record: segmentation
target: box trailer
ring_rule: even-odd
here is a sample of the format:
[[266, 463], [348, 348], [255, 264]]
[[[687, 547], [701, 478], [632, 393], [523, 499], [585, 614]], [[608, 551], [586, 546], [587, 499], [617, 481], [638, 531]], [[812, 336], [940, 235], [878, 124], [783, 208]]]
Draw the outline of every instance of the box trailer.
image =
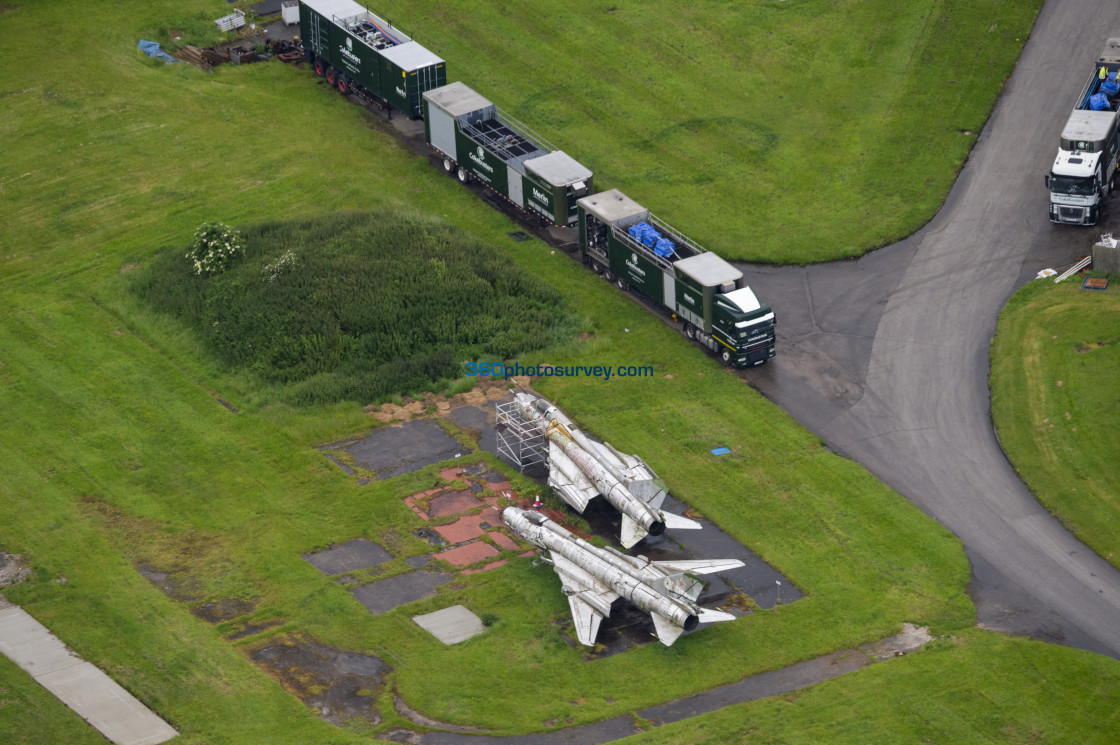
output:
[[563, 152], [558, 150], [498, 108], [490, 101], [460, 81], [423, 93], [425, 133], [427, 143], [442, 156], [444, 169], [464, 183], [476, 179], [523, 211], [531, 213], [545, 223], [571, 228], [576, 222], [577, 200], [591, 191], [592, 172]]
[[345, 94], [356, 92], [383, 106], [392, 106], [414, 119], [422, 116], [422, 96], [425, 91], [446, 85], [446, 64], [443, 60], [387, 21], [352, 0], [300, 0], [300, 30], [306, 58], [316, 72]]
[[719, 355], [725, 363], [740, 367], [762, 364], [774, 356], [776, 318], [771, 308], [760, 301], [744, 280], [742, 272], [715, 254], [706, 250], [654, 216], [646, 209], [616, 189], [578, 199], [578, 243], [584, 263], [619, 287], [644, 297], [683, 325], [683, 333]]

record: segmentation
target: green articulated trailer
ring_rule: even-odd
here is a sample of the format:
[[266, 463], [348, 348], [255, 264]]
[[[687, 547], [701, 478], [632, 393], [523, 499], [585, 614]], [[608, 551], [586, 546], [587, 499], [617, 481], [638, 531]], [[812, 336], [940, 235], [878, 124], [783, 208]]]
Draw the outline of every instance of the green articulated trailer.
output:
[[577, 199], [591, 192], [592, 172], [563, 152], [558, 150], [496, 107], [493, 103], [460, 81], [423, 93], [425, 133], [427, 143], [442, 156], [444, 169], [464, 183], [476, 179], [524, 212], [529, 213], [545, 224], [573, 227], [576, 221]]
[[715, 254], [707, 251], [655, 217], [650, 212], [616, 189], [578, 199], [578, 226], [580, 251], [584, 263], [623, 290], [629, 290], [651, 301], [683, 326], [684, 334], [719, 355], [725, 363], [738, 367], [761, 365], [774, 356], [776, 316], [769, 306], [759, 300], [744, 281], [742, 272]]
[[300, 0], [300, 29], [307, 61], [317, 73], [344, 94], [359, 93], [381, 105], [394, 107], [414, 119], [422, 115], [422, 93], [446, 84], [446, 66], [443, 60], [391, 24], [352, 0]]

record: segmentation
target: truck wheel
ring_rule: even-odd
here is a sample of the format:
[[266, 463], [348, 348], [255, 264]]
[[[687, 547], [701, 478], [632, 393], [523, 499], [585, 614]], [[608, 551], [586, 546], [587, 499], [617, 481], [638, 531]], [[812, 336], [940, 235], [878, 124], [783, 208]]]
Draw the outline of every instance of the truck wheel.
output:
[[443, 167], [446, 173], [450, 175], [454, 173], [454, 165], [449, 158], [444, 158], [442, 162]]
[[603, 272], [603, 267], [599, 262], [592, 260], [590, 265], [592, 270], [598, 275], [601, 275]]
[[470, 175], [464, 168], [460, 167], [457, 171], [457, 177], [459, 181], [463, 184], [467, 184], [470, 180]]
[[731, 364], [732, 357], [731, 355], [731, 351], [725, 348], [721, 351], [721, 360], [726, 364]]
[[337, 89], [344, 95], [348, 95], [350, 92], [350, 82], [346, 76], [341, 74], [337, 76], [336, 83]]
[[604, 270], [603, 276], [605, 280], [609, 282], [614, 282], [615, 276], [611, 270], [608, 268]]
[[628, 282], [622, 277], [620, 276], [615, 279], [615, 284], [618, 289], [624, 292], [628, 290]]
[[696, 330], [694, 326], [690, 323], [686, 322], [684, 328], [684, 333], [687, 338], [694, 341], [696, 338]]
[[325, 62], [322, 58], [316, 58], [314, 65], [314, 70], [317, 76], [321, 77], [325, 77], [327, 73], [327, 66]]
[[328, 82], [332, 87], [336, 85], [339, 73], [334, 67], [328, 67], [326, 74], [326, 78]]

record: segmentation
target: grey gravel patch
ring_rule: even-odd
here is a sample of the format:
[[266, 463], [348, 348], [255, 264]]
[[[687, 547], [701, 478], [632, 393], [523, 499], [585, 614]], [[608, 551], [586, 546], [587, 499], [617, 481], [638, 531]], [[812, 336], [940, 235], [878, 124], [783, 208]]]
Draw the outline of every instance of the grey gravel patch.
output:
[[426, 571], [414, 571], [368, 584], [354, 590], [352, 595], [374, 615], [378, 615], [394, 609], [398, 607], [433, 595], [438, 587], [448, 583], [453, 579], [452, 575]]
[[429, 555], [421, 555], [406, 558], [405, 561], [407, 565], [413, 568], [419, 568], [425, 566], [430, 563], [431, 559]]
[[427, 528], [423, 528], [413, 532], [414, 536], [422, 540], [427, 541], [431, 546], [440, 547], [448, 545], [446, 540], [435, 531]]
[[355, 539], [343, 544], [323, 551], [303, 556], [306, 560], [326, 575], [335, 575], [357, 570], [369, 568], [392, 560], [393, 556], [380, 546], [366, 539]]

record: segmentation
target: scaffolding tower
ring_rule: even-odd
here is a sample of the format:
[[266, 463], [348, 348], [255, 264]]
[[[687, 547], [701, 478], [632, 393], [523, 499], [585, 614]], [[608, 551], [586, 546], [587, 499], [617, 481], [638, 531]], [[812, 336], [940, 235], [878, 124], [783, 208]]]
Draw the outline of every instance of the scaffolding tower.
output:
[[496, 419], [495, 428], [499, 455], [504, 457], [523, 472], [526, 467], [547, 462], [548, 449], [543, 426], [538, 423], [525, 421], [515, 401], [496, 404]]

